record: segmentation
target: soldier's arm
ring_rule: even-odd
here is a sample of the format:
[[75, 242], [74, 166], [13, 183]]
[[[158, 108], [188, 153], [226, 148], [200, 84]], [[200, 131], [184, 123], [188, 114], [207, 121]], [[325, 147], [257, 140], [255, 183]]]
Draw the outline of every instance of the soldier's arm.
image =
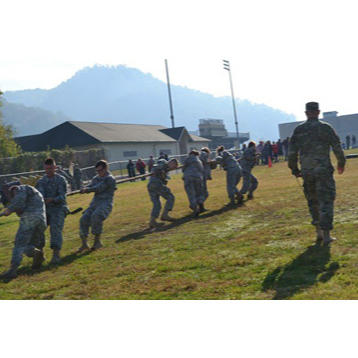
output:
[[45, 191], [44, 186], [41, 178], [40, 180], [38, 180], [35, 187], [41, 194], [45, 199]]
[[[331, 140], [330, 144], [336, 157], [337, 161], [338, 170], [344, 168], [346, 163], [346, 158], [343, 150], [341, 144], [340, 139], [338, 135], [333, 128], [330, 127], [330, 132]], [[343, 173], [343, 169], [340, 174]]]
[[297, 137], [296, 130], [295, 130], [290, 140], [289, 145], [288, 163], [288, 167], [290, 168], [293, 175], [298, 176], [300, 175], [300, 170], [298, 167], [298, 155], [299, 147], [297, 141]]
[[12, 212], [14, 212], [22, 209], [25, 207], [26, 199], [26, 190], [24, 187], [20, 187], [17, 189], [17, 193], [15, 196], [12, 200], [10, 205], [9, 205], [7, 209]]
[[110, 177], [108, 177], [101, 181], [95, 185], [87, 188], [87, 193], [93, 192], [98, 193], [102, 192], [108, 189], [112, 186], [115, 185], [115, 179]]

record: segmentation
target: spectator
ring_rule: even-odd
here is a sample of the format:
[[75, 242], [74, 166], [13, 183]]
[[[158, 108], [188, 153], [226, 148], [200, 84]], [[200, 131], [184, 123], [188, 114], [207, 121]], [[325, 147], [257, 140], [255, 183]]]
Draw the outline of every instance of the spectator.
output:
[[164, 153], [162, 152], [160, 152], [160, 157], [159, 155], [158, 161], [162, 159], [165, 159]]
[[349, 132], [346, 137], [346, 149], [349, 150], [350, 148], [350, 138], [351, 140]]
[[356, 148], [356, 139], [355, 135], [352, 135], [352, 147], [355, 148]]
[[[144, 175], [145, 173], [146, 164], [144, 162], [141, 158], [139, 158], [136, 164], [136, 168], [140, 175]], [[141, 180], [146, 180], [146, 178], [144, 177], [142, 177]]]
[[134, 164], [132, 160], [129, 160], [128, 164], [127, 165], [128, 176], [129, 178], [134, 177], [136, 176], [135, 171]]
[[150, 158], [147, 163], [148, 169], [149, 174], [151, 172], [153, 167], [155, 163], [155, 160], [154, 160], [152, 155], [150, 155]]
[[278, 156], [279, 160], [281, 158], [282, 160], [283, 154], [283, 146], [281, 140], [282, 139], [278, 139], [277, 143], [278, 147]]
[[170, 161], [169, 160], [168, 154], [164, 154], [164, 158], [166, 161]]
[[242, 152], [245, 152], [247, 149], [247, 145], [245, 144], [243, 144], [242, 148]]
[[78, 164], [75, 164], [74, 171], [73, 180], [74, 186], [74, 190], [80, 190], [82, 185], [82, 173], [81, 169], [80, 169]]
[[276, 164], [278, 161], [278, 144], [274, 142], [273, 142], [271, 147], [272, 149], [272, 153], [274, 161]]
[[271, 143], [268, 139], [266, 142], [262, 151], [262, 164], [266, 165], [268, 164], [269, 156], [272, 160], [272, 152]]
[[[262, 151], [264, 147], [264, 141], [263, 143], [262, 139], [256, 147], [256, 152], [262, 154]], [[263, 164], [263, 160], [261, 156], [260, 158], [256, 159], [258, 160], [258, 164]]]
[[286, 162], [288, 159], [289, 142], [289, 140], [291, 138], [287, 137], [284, 141], [283, 139], [282, 146], [283, 144], [283, 148], [285, 159]]

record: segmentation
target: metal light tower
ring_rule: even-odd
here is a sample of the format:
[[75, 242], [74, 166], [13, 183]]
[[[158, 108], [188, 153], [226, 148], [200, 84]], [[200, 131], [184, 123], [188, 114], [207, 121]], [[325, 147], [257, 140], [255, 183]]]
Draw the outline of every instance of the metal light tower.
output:
[[230, 62], [226, 60], [223, 60], [223, 63], [224, 69], [228, 71], [229, 73], [230, 82], [232, 97], [233, 106], [235, 122], [237, 139], [238, 143], [238, 149], [240, 149], [239, 129], [238, 124], [236, 109], [234, 93], [232, 78], [231, 73]]
[[172, 123], [172, 128], [174, 128], [175, 127], [174, 120], [173, 106], [172, 102], [171, 91], [169, 75], [168, 62], [166, 58], [165, 60], [166, 72], [167, 78], [168, 92], [169, 96], [169, 100], [171, 116], [170, 116]]

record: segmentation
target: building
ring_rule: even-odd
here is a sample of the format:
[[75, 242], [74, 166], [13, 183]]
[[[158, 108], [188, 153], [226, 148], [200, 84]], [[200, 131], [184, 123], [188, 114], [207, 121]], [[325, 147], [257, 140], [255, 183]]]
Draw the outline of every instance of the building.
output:
[[[210, 145], [210, 149], [216, 149], [218, 146], [223, 145], [227, 148], [237, 147], [237, 140], [236, 133], [230, 133], [226, 130], [225, 125], [223, 120], [219, 119], [200, 119], [199, 127], [199, 131], [200, 135], [211, 140]], [[239, 140], [241, 144], [250, 139], [250, 133], [239, 133]]]
[[67, 146], [78, 151], [93, 149], [104, 149], [106, 153], [106, 159], [109, 161], [120, 161], [141, 158], [147, 158], [151, 155], [158, 157], [161, 152], [170, 156], [175, 155], [187, 154], [193, 149], [199, 150], [201, 147], [209, 145], [210, 140], [190, 134], [185, 127], [169, 128], [158, 125], [147, 125], [106, 123], [86, 122], [68, 121], [53, 128], [41, 134], [14, 138], [24, 151], [30, 151], [35, 152], [48, 150], [48, 148], [55, 149], [62, 149]]
[[[340, 138], [341, 142], [345, 143], [347, 134], [354, 135], [358, 138], [358, 114], [355, 114], [338, 116], [338, 112], [334, 111], [329, 112], [324, 112], [322, 121], [329, 123], [336, 131]], [[279, 128], [280, 138], [282, 140], [292, 135], [294, 129], [300, 124], [305, 121], [300, 121], [298, 122], [292, 122], [279, 124]]]

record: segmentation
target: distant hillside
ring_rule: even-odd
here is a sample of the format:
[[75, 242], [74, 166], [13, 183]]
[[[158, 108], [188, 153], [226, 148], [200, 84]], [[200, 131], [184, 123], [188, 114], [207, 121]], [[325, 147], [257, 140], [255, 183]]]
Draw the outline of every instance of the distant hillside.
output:
[[[81, 70], [70, 79], [51, 90], [40, 90], [42, 89], [5, 92], [4, 97], [8, 102], [38, 107], [54, 112], [60, 111], [74, 120], [83, 121], [101, 121], [123, 123], [129, 123], [158, 124], [171, 127], [169, 109], [167, 87], [165, 83], [136, 69], [120, 66], [116, 67], [96, 66]], [[204, 118], [224, 119], [228, 131], [235, 131], [233, 116], [232, 101], [230, 97], [217, 97], [181, 86], [172, 86], [172, 93], [176, 126], [185, 126], [190, 130], [197, 130], [199, 119]], [[295, 121], [295, 116], [261, 104], [254, 104], [248, 101], [237, 100], [237, 108], [240, 132], [250, 132], [253, 139], [265, 138], [276, 140], [278, 136], [278, 123]], [[42, 128], [33, 122], [33, 129], [37, 128], [37, 133], [42, 132]]]
[[10, 103], [5, 100], [1, 109], [4, 123], [12, 126], [15, 132], [15, 136], [23, 136], [41, 133], [59, 124], [72, 119], [60, 112], [55, 113], [36, 107], [28, 107], [21, 104]]

